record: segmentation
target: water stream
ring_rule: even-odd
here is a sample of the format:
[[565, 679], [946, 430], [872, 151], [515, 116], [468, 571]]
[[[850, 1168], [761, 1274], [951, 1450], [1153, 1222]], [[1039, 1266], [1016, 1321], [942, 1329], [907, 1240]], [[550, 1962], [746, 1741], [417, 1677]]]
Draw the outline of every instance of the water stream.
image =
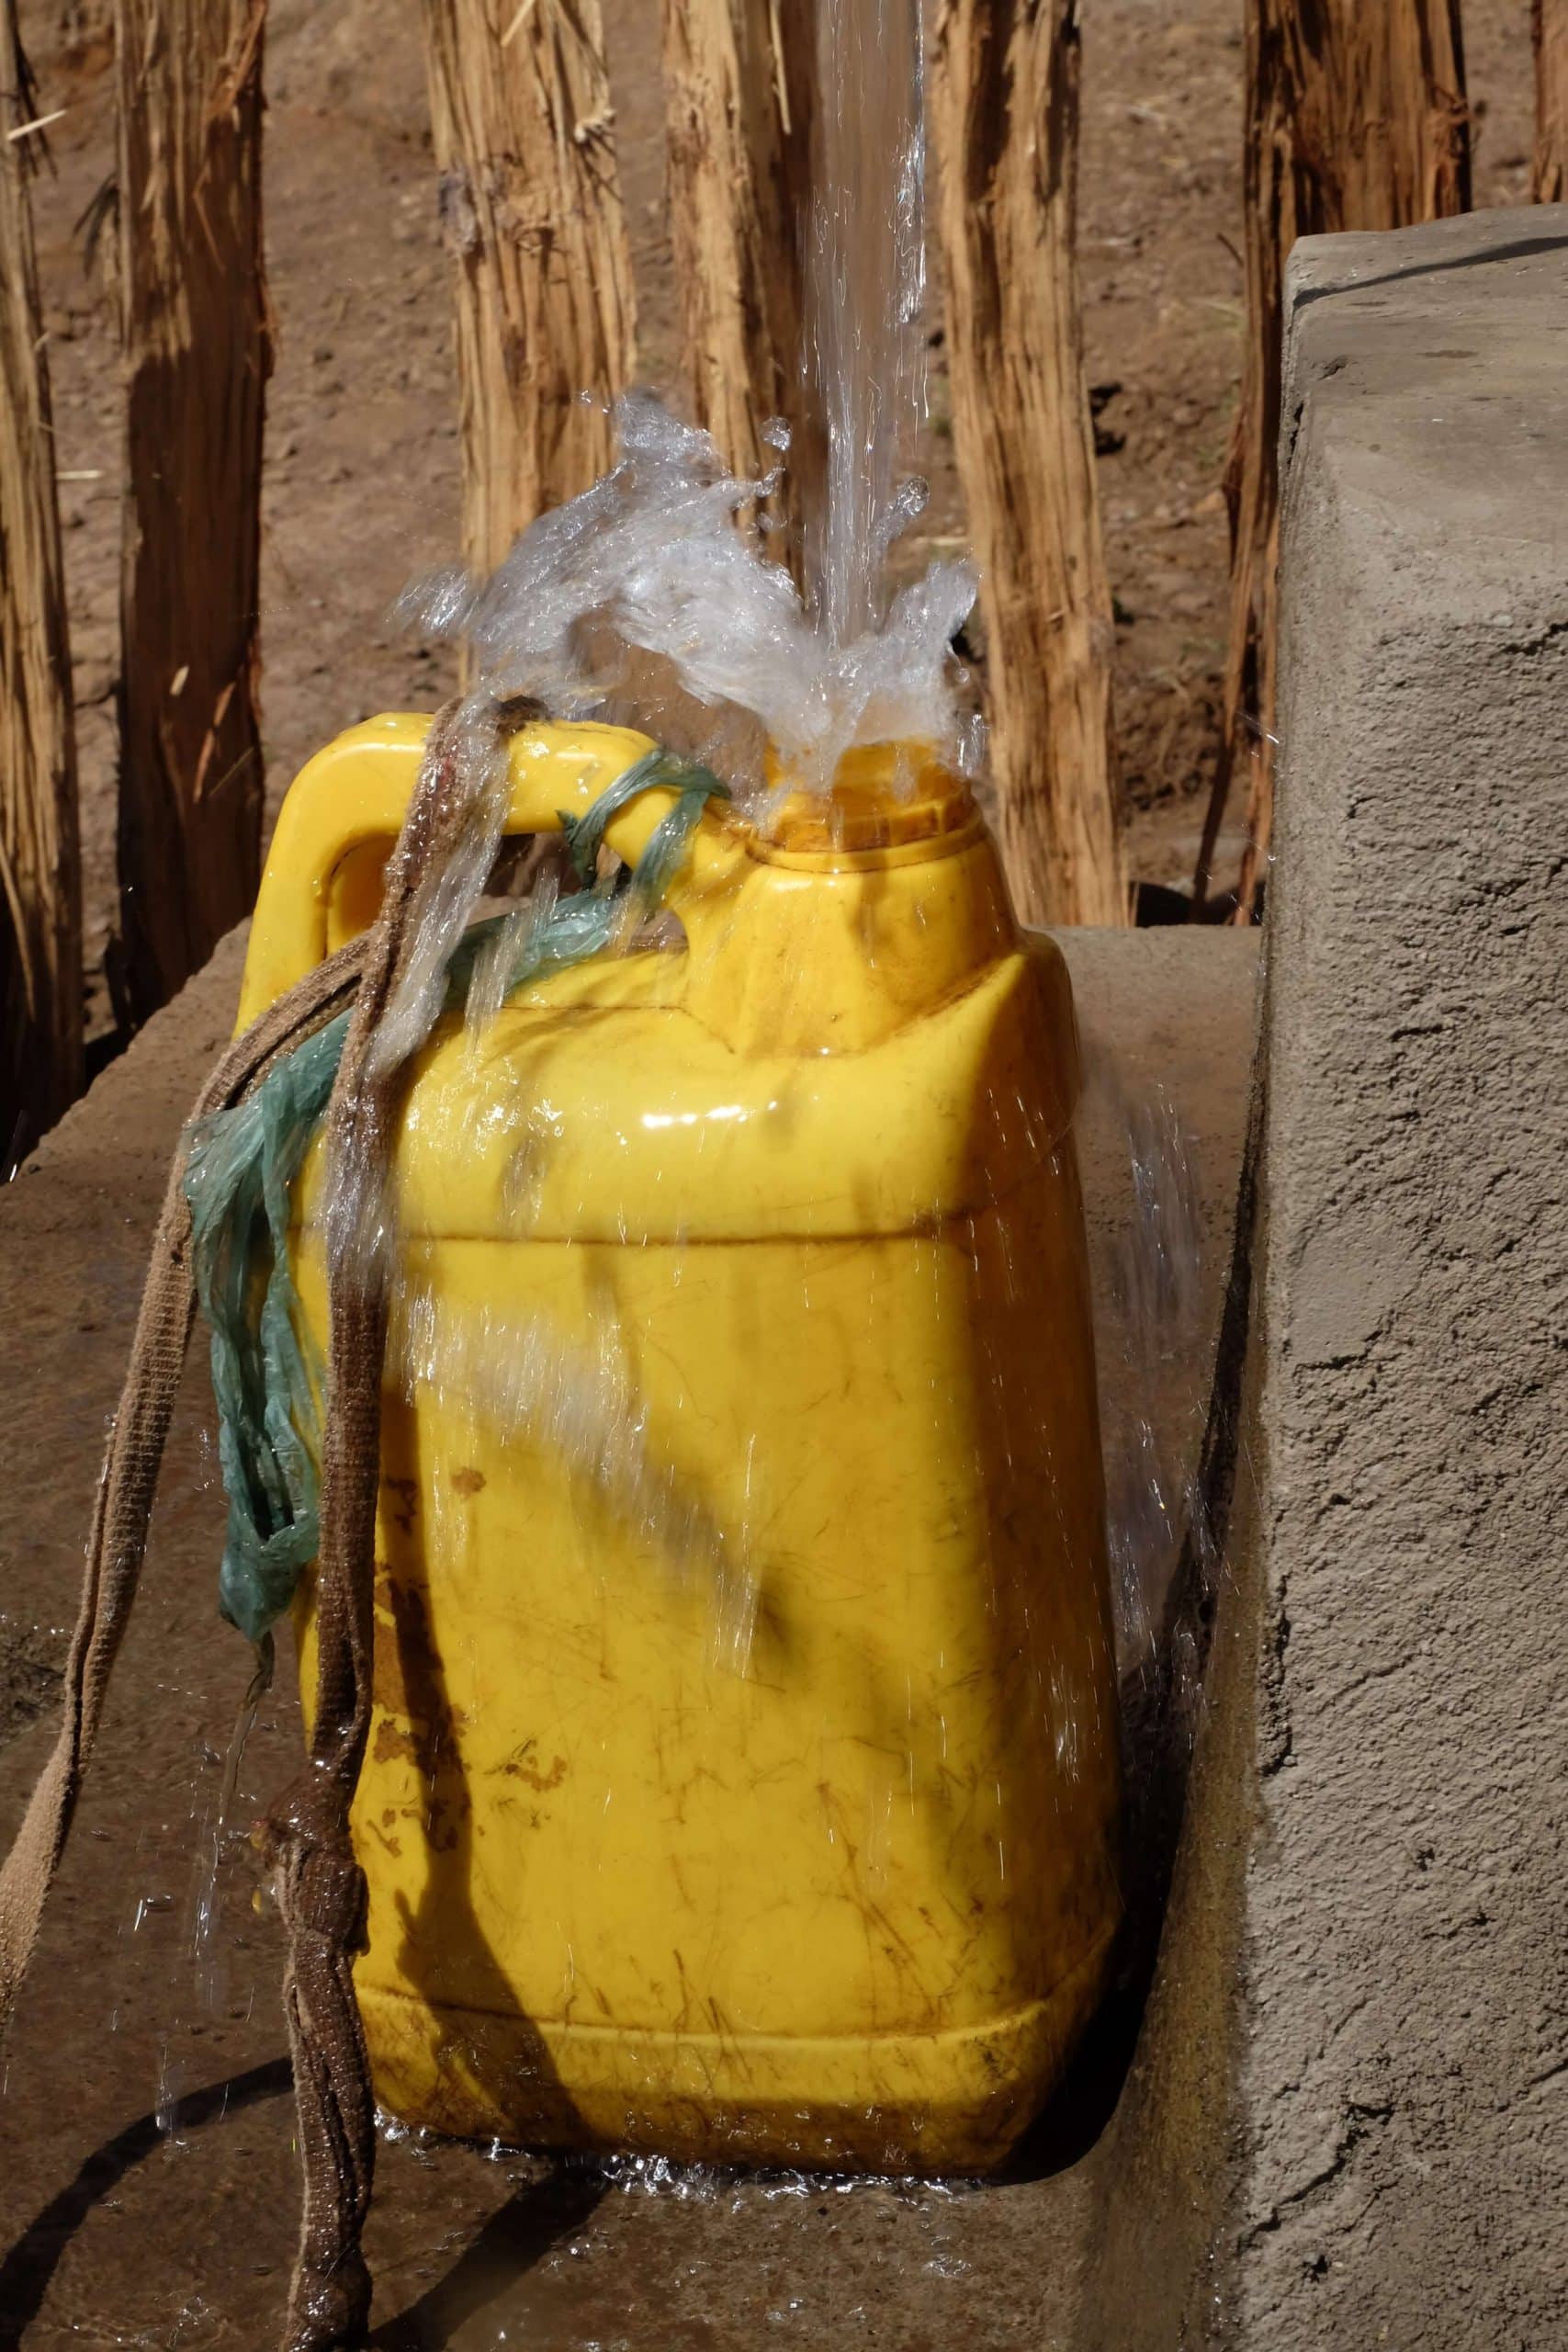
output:
[[923, 92], [919, 0], [822, 1], [816, 18], [819, 99], [810, 216], [798, 226], [804, 248], [806, 429], [796, 483], [807, 588], [735, 521], [795, 462], [783, 422], [769, 428], [779, 468], [763, 482], [730, 477], [710, 436], [680, 422], [646, 390], [626, 396], [616, 408], [617, 463], [600, 482], [531, 525], [488, 582], [451, 570], [414, 583], [399, 609], [404, 621], [468, 644], [485, 696], [536, 695], [559, 715], [613, 718], [706, 763], [754, 807], [773, 779], [769, 752], [792, 783], [825, 791], [844, 752], [863, 743], [922, 741], [964, 774], [976, 771], [984, 747], [976, 722], [963, 710], [953, 640], [973, 606], [977, 579], [967, 562], [940, 562], [891, 598], [886, 582], [890, 547], [926, 504], [926, 484], [908, 472], [924, 411], [925, 293]]
[[924, 412], [925, 292], [923, 74], [919, 0], [860, 0], [860, 5], [833, 6], [818, 13], [818, 136], [807, 267], [807, 372], [825, 449], [822, 481], [808, 486], [805, 534], [812, 614], [830, 645], [840, 648], [876, 628], [885, 617], [884, 563], [893, 538], [924, 506], [924, 484], [905, 476]]

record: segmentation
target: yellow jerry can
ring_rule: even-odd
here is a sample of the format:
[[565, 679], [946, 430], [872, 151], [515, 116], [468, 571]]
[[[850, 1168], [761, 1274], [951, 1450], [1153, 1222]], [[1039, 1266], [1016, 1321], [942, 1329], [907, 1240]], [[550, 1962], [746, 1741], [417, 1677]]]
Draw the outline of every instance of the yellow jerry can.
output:
[[[1119, 1916], [1119, 1754], [1085, 1242], [1070, 1125], [1078, 1078], [1070, 987], [1055, 947], [1018, 934], [990, 839], [963, 788], [933, 766], [900, 798], [882, 747], [841, 767], [834, 804], [787, 802], [766, 837], [710, 808], [670, 897], [685, 944], [602, 958], [525, 987], [477, 1035], [446, 1016], [412, 1068], [396, 1160], [400, 1285], [385, 1382], [373, 1724], [354, 1822], [369, 1887], [369, 1939], [355, 1978], [380, 2105], [414, 2125], [520, 2143], [921, 2172], [994, 2167], [1047, 2097], [1103, 1987]], [[242, 1006], [247, 1021], [371, 917], [429, 721], [393, 715], [353, 729], [307, 766], [285, 802], [258, 901]], [[650, 746], [625, 729], [532, 726], [513, 741], [511, 830], [532, 833], [581, 810]], [[297, 1275], [307, 1315], [324, 1330], [320, 1149], [299, 1185]], [[634, 859], [671, 797], [650, 792], [613, 820], [610, 845]], [[315, 1670], [308, 1601], [299, 1612], [306, 1693]]]

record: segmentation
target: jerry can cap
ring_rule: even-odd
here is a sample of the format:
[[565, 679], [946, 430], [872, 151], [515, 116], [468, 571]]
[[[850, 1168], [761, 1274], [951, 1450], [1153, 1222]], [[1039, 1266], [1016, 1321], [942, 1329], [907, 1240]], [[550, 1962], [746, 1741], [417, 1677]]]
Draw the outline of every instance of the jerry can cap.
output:
[[970, 787], [927, 742], [891, 741], [852, 747], [839, 760], [830, 793], [789, 788], [789, 772], [776, 753], [769, 752], [766, 773], [780, 795], [756, 828], [753, 845], [761, 857], [856, 855], [943, 842], [969, 831], [979, 821]]

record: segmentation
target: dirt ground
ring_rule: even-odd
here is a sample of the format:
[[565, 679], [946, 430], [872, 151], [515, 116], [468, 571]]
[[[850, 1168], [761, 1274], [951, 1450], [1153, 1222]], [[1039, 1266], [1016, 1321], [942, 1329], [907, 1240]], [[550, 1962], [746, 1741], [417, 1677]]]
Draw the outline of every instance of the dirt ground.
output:
[[[270, 808], [309, 752], [347, 723], [385, 707], [426, 707], [446, 689], [442, 663], [392, 631], [383, 616], [410, 573], [456, 550], [458, 455], [446, 262], [438, 239], [416, 0], [272, 0], [267, 60], [267, 256], [279, 338], [269, 413], [262, 627]], [[1225, 519], [1219, 488], [1239, 368], [1243, 315], [1239, 261], [1241, 0], [1085, 0], [1082, 245], [1090, 382], [1099, 389], [1103, 513], [1118, 616], [1117, 704], [1133, 870], [1139, 878], [1177, 883], [1190, 874], [1213, 755], [1225, 624]], [[21, 0], [22, 25], [45, 113], [63, 108], [35, 196], [50, 341], [81, 741], [89, 979], [97, 1025], [108, 1018], [99, 971], [114, 904], [112, 688], [117, 661], [119, 391], [104, 266], [85, 266], [83, 217], [113, 167], [106, 0]], [[639, 295], [641, 374], [655, 386], [670, 383], [676, 331], [663, 202], [658, 0], [606, 0], [605, 19]], [[1477, 204], [1514, 204], [1527, 197], [1531, 94], [1528, 0], [1466, 0], [1471, 92], [1478, 119]], [[953, 551], [965, 528], [937, 350], [923, 461], [933, 497], [908, 554]]]

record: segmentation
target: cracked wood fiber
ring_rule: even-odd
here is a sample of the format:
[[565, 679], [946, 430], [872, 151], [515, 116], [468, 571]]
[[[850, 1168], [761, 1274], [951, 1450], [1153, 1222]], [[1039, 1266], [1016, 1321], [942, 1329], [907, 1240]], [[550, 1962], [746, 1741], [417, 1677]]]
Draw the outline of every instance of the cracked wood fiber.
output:
[[1537, 202], [1561, 203], [1568, 193], [1568, 0], [1531, 0], [1536, 82], [1536, 129], [1533, 172], [1533, 193]]
[[425, 0], [426, 54], [444, 228], [457, 270], [457, 340], [463, 464], [465, 556], [471, 569], [492, 571], [519, 532], [543, 511], [586, 489], [610, 464], [613, 435], [604, 406], [626, 388], [635, 367], [635, 305], [599, 0]]
[[1076, 255], [1079, 55], [1079, 0], [942, 0], [934, 48], [931, 108], [942, 166], [940, 218], [955, 445], [981, 575], [991, 749], [1005, 860], [1018, 915], [1027, 922], [1118, 924], [1126, 920], [1128, 897], [1119, 833], [1111, 676], [1114, 628], [1098, 506]]
[[58, 0], [54, 12], [67, 55], [78, 59], [98, 48], [107, 62], [113, 38], [114, 0]]
[[[68, 637], [54, 470], [49, 381], [27, 181], [37, 141], [0, 136], [0, 1179], [79, 1091], [82, 1070], [81, 893], [77, 828], [77, 789]], [[37, 114], [18, 41], [14, 0], [0, 0], [0, 134]]]
[[1244, 223], [1248, 323], [1242, 390], [1224, 483], [1231, 519], [1231, 613], [1219, 762], [1195, 879], [1199, 900], [1209, 895], [1219, 826], [1236, 779], [1246, 793], [1247, 837], [1237, 890], [1236, 921], [1250, 922], [1269, 852], [1273, 806], [1281, 352], [1284, 267], [1298, 236], [1403, 227], [1466, 211], [1470, 203], [1470, 131], [1459, 0], [1247, 0]]
[[121, 584], [120, 774], [118, 820], [121, 1009], [137, 1023], [173, 995], [252, 905], [259, 878], [264, 777], [256, 703], [260, 481], [271, 324], [263, 266], [261, 180], [263, 0], [118, 0], [117, 21], [119, 264], [127, 427]]
[[670, 214], [682, 334], [682, 390], [693, 419], [711, 432], [726, 459], [737, 473], [762, 472], [774, 459], [760, 435], [768, 419], [782, 415], [797, 435], [804, 421], [802, 217], [808, 198], [815, 29], [808, 0], [663, 0], [663, 46]]

